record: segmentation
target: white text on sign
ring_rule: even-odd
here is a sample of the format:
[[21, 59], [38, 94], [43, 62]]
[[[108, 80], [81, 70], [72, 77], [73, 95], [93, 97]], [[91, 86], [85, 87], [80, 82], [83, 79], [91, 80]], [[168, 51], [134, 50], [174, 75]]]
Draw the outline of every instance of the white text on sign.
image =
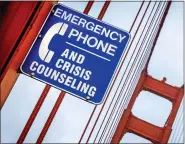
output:
[[[113, 41], [117, 41], [120, 43], [127, 37], [116, 31], [113, 31], [102, 26], [94, 23], [85, 19], [81, 18], [77, 16], [62, 10], [63, 9], [57, 8], [54, 14], [54, 16], [58, 17], [65, 20], [65, 21], [69, 21], [74, 24], [100, 35], [102, 35], [112, 40]], [[90, 36], [87, 34], [83, 34], [83, 32], [81, 32], [73, 28], [70, 33], [68, 37], [70, 38], [72, 37], [76, 37], [76, 41], [80, 41], [84, 44], [86, 44], [90, 47], [93, 48], [97, 48], [95, 49], [100, 50], [105, 53], [109, 55], [114, 56], [117, 48], [118, 47], [114, 45], [107, 42], [108, 43], [104, 43], [104, 41], [102, 40], [97, 39], [96, 37]]]

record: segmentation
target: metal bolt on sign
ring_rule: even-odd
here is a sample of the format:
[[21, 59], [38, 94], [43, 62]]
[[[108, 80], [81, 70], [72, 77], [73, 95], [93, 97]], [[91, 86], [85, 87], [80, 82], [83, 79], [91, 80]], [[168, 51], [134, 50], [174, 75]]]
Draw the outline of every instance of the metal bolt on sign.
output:
[[86, 99], [87, 101], [90, 100], [90, 96], [87, 96]]
[[54, 13], [55, 11], [56, 10], [52, 10], [51, 13]]
[[35, 73], [33, 71], [31, 74], [31, 77], [34, 77], [35, 75]]
[[42, 38], [42, 35], [41, 34], [37, 37]]

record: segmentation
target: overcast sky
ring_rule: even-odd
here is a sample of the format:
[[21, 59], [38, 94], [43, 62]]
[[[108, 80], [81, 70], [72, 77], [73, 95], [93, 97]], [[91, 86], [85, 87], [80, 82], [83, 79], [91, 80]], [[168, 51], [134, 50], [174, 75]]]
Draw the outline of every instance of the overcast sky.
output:
[[[169, 84], [176, 86], [181, 86], [183, 83], [183, 2], [173, 2], [170, 9], [160, 35], [150, 62], [148, 71], [150, 75], [160, 80], [166, 77]], [[45, 84], [21, 74], [1, 111], [1, 142], [6, 143], [15, 143], [19, 137], [41, 93], [45, 86]], [[64, 142], [78, 142], [95, 105], [86, 102], [73, 96], [66, 94], [66, 95], [44, 139], [44, 142], [50, 143], [57, 142], [57, 143]], [[171, 103], [163, 98], [155, 96], [149, 92], [143, 91], [139, 96], [132, 110], [134, 115], [153, 124], [160, 126], [164, 126], [171, 109]], [[128, 31], [141, 4], [141, 2], [112, 2], [109, 7], [103, 19], [106, 22]], [[49, 115], [49, 114], [57, 99], [61, 91], [54, 88], [51, 88], [44, 103], [24, 142], [34, 143], [37, 139]], [[61, 2], [61, 3], [79, 11], [83, 12], [87, 2]], [[121, 142], [138, 142], [143, 143], [148, 141], [133, 134], [126, 134], [123, 138]], [[90, 16], [97, 17], [104, 3], [105, 2], [95, 2], [89, 13]], [[100, 105], [95, 112], [95, 114], [82, 141], [85, 143], [98, 113], [102, 105]], [[101, 116], [92, 137], [89, 142], [93, 142], [95, 134], [97, 133], [98, 127], [100, 127], [103, 116]], [[146, 17], [133, 44], [135, 45], [146, 22]], [[136, 21], [136, 25], [131, 32], [131, 38], [136, 30], [139, 20]], [[110, 100], [108, 100], [103, 114], [105, 113], [110, 102], [113, 97], [110, 97]], [[147, 13], [147, 17], [152, 8], [155, 3], [152, 2]], [[126, 60], [127, 63], [134, 49], [134, 46], [133, 47]], [[112, 95], [118, 85], [119, 79], [113, 88]], [[183, 142], [183, 137], [181, 135], [176, 142]], [[147, 5], [146, 1], [140, 14], [142, 14]], [[121, 78], [124, 68], [123, 69], [118, 78]], [[140, 19], [142, 15], [139, 15]]]

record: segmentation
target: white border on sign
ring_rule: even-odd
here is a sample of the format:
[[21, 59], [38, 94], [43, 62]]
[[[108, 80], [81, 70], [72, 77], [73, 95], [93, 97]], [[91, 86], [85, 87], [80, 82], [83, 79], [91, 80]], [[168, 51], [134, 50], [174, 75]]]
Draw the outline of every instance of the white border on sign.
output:
[[83, 14], [83, 15], [91, 18], [102, 23], [106, 24], [118, 29], [127, 33], [128, 33], [129, 37], [128, 41], [123, 52], [122, 53], [122, 54], [114, 71], [110, 81], [108, 85], [108, 87], [107, 87], [101, 102], [99, 103], [94, 103], [94, 102], [90, 100], [92, 99], [88, 100], [89, 101], [88, 102], [96, 105], [100, 105], [104, 101], [106, 96], [109, 91], [111, 86], [112, 86], [113, 82], [112, 82], [115, 78], [116, 73], [117, 75], [118, 69], [119, 67], [120, 69], [120, 65], [123, 60], [123, 57], [127, 48], [129, 42], [131, 37], [130, 33], [127, 31], [117, 27], [110, 24], [97, 19], [92, 17], [92, 16], [87, 15], [74, 9], [59, 3], [58, 3], [54, 5], [53, 6], [50, 11], [48, 15], [40, 29], [36, 37], [31, 46], [22, 63], [20, 67], [21, 72], [26, 75], [30, 77], [47, 84], [52, 86], [58, 89], [66, 92], [70, 94], [75, 96], [76, 97], [84, 100], [87, 101], [87, 99], [86, 99], [75, 94], [66, 90], [56, 86], [52, 84], [40, 79], [33, 76], [33, 77], [30, 75], [32, 74], [28, 74], [23, 71], [22, 67], [25, 61], [28, 56], [28, 55], [33, 47], [33, 46], [35, 43], [35, 42], [38, 38], [38, 36], [43, 28], [48, 18], [51, 13], [51, 12], [55, 6], [60, 5], [67, 8], [79, 13]]

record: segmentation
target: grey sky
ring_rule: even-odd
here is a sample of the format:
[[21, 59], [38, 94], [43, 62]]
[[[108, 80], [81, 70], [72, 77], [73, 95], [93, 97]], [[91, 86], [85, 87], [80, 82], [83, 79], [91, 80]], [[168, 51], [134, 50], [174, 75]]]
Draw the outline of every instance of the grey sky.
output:
[[[155, 48], [149, 67], [149, 74], [158, 79], [162, 79], [164, 76], [167, 77], [167, 83], [177, 86], [181, 86], [183, 82], [183, 7], [183, 3], [177, 2], [173, 2], [163, 27], [158, 41]], [[30, 115], [45, 85], [40, 82], [23, 75], [20, 75], [10, 95], [1, 111], [1, 142], [5, 143], [16, 142]], [[51, 143], [58, 142], [78, 142], [93, 109], [94, 105], [88, 103], [82, 100], [67, 94], [62, 103], [44, 140], [44, 142]], [[170, 111], [171, 107], [171, 103], [168, 101], [159, 97], [154, 97], [153, 94], [146, 92], [142, 92], [134, 105], [133, 112], [136, 116], [154, 124], [159, 126], [163, 126]], [[106, 22], [128, 31], [141, 4], [141, 2], [112, 2], [109, 7], [103, 19]], [[59, 90], [52, 88], [49, 93], [24, 142], [36, 142], [39, 135], [60, 92]], [[134, 49], [134, 46], [133, 46], [115, 84], [111, 93], [112, 94], [108, 100], [102, 115], [99, 120], [91, 138], [89, 142], [93, 142], [96, 133], [101, 124], [104, 115], [111, 101], [114, 92], [118, 85], [125, 68]], [[76, 10], [83, 12], [87, 2], [60, 2]], [[121, 142], [148, 142], [148, 141], [132, 134], [126, 134], [123, 138]], [[95, 2], [89, 14], [90, 16], [97, 17], [104, 3], [105, 2]], [[100, 109], [102, 105], [99, 105], [97, 109], [84, 137], [82, 142], [86, 142], [88, 136]], [[147, 16], [149, 16], [149, 12], [144, 20], [133, 44], [135, 46], [146, 21]], [[137, 20], [135, 26], [131, 32], [131, 37], [135, 33], [139, 20]], [[148, 3], [146, 2], [141, 12], [142, 14]], [[150, 12], [154, 3], [152, 3], [149, 8]], [[140, 20], [142, 15], [138, 15]], [[182, 138], [180, 137], [180, 141], [182, 142]]]

